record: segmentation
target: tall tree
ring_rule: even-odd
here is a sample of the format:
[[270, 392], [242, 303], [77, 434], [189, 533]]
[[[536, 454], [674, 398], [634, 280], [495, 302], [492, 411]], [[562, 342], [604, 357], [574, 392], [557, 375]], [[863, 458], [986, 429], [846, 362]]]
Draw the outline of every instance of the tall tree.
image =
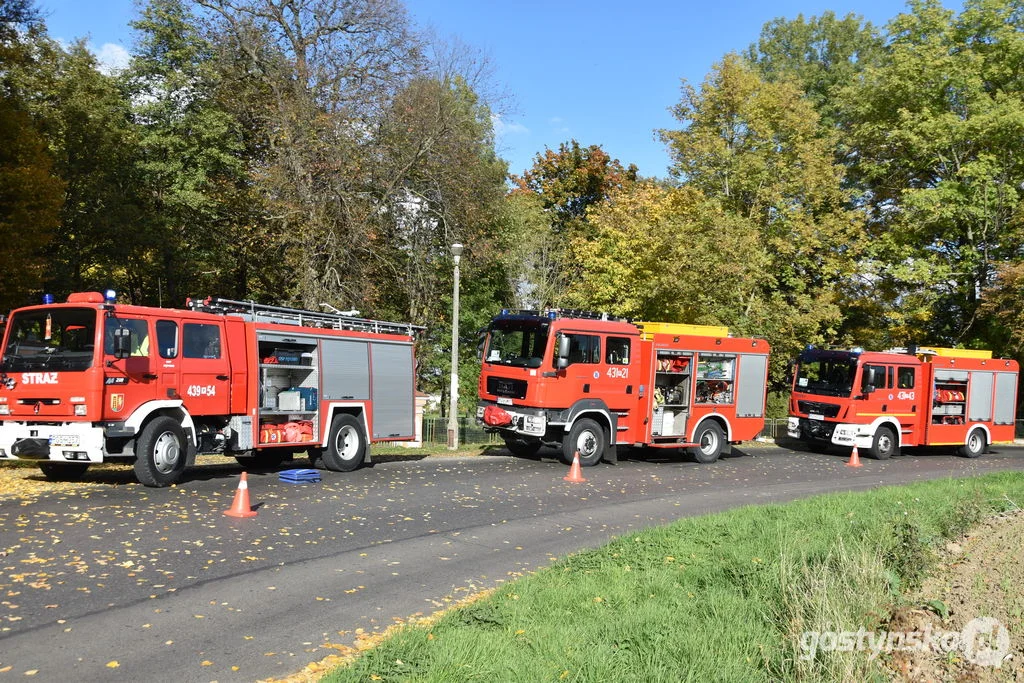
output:
[[840, 19], [830, 10], [806, 20], [801, 13], [794, 19], [777, 18], [763, 27], [759, 41], [747, 49], [745, 56], [763, 79], [773, 82], [787, 80], [795, 82], [814, 105], [820, 116], [822, 125], [830, 127], [843, 123], [839, 101], [840, 90], [853, 84], [859, 74], [869, 65], [876, 65], [884, 57], [885, 40], [883, 34], [870, 23], [855, 15], [849, 14]]
[[549, 213], [545, 210], [540, 196], [532, 192], [512, 192], [507, 195], [505, 213], [509, 242], [505, 264], [509, 280], [510, 300], [502, 302], [504, 307], [541, 310], [562, 300], [568, 287], [567, 276], [560, 267], [563, 257], [563, 243], [554, 234]]
[[616, 159], [612, 159], [599, 145], [581, 146], [575, 139], [560, 145], [557, 151], [546, 148], [544, 152], [536, 155], [533, 166], [520, 176], [513, 176], [512, 180], [518, 191], [535, 193], [540, 197], [544, 207], [554, 213], [553, 226], [556, 233], [569, 235], [575, 231], [585, 232], [582, 226], [588, 208], [606, 199], [613, 190], [636, 181], [638, 172], [635, 165], [624, 166]]
[[52, 163], [42, 139], [29, 116], [6, 97], [0, 95], [0, 233], [3, 237], [0, 244], [0, 290], [0, 310], [5, 312], [16, 306], [25, 304], [30, 294], [39, 291], [48, 272], [43, 252], [58, 227], [63, 199], [63, 183], [52, 173]]
[[375, 293], [366, 269], [373, 219], [380, 209], [368, 175], [373, 150], [367, 148], [377, 116], [420, 62], [418, 46], [409, 29], [404, 8], [395, 0], [260, 0], [196, 0], [216, 18], [214, 29], [220, 41], [240, 59], [241, 73], [258, 82], [265, 95], [253, 104], [259, 109], [235, 112], [240, 119], [256, 122], [265, 133], [266, 163], [258, 177], [259, 190], [266, 199], [269, 221], [282, 241], [284, 261], [293, 273], [290, 299], [313, 307], [322, 302], [342, 302], [342, 307], [369, 308]]
[[25, 303], [29, 295], [38, 291], [46, 274], [44, 250], [56, 231], [63, 202], [63, 184], [53, 171], [53, 164], [37, 122], [30, 114], [29, 102], [34, 94], [23, 87], [22, 75], [33, 62], [31, 44], [38, 35], [38, 13], [27, 0], [0, 0], [0, 236], [0, 263], [6, 264], [0, 270], [0, 313]]
[[533, 166], [521, 176], [511, 176], [514, 186], [513, 195], [524, 194], [535, 196], [548, 219], [546, 228], [532, 222], [539, 231], [530, 242], [532, 250], [524, 255], [524, 261], [536, 266], [521, 273], [531, 279], [518, 283], [518, 290], [533, 292], [534, 303], [540, 307], [564, 305], [568, 289], [572, 288], [580, 275], [579, 264], [565, 257], [574, 241], [591, 239], [595, 234], [587, 220], [588, 209], [605, 201], [613, 191], [636, 182], [638, 173], [635, 165], [623, 166], [619, 160], [613, 159], [598, 145], [581, 146], [575, 139], [560, 145], [557, 151], [547, 148], [535, 157]]
[[872, 262], [878, 264], [869, 297], [882, 303], [896, 342], [917, 341], [945, 344], [984, 344], [985, 326], [978, 323], [980, 293], [991, 283], [997, 264], [1020, 257], [1024, 244], [1024, 234], [1013, 216], [1019, 210], [1024, 172], [1024, 159], [1018, 147], [1024, 131], [1024, 114], [1019, 59], [1024, 43], [1024, 14], [1020, 0], [970, 0], [959, 17], [934, 0], [913, 0], [909, 11], [891, 21], [889, 55], [885, 63], [865, 70], [862, 81], [844, 91], [844, 107], [851, 122], [849, 137], [857, 162], [852, 171], [865, 188], [872, 241]]
[[436, 301], [440, 283], [451, 284], [447, 277], [437, 280], [435, 254], [446, 255], [452, 242], [468, 243], [475, 258], [490, 259], [493, 255], [488, 252], [496, 216], [505, 191], [506, 164], [495, 155], [490, 110], [460, 76], [455, 75], [415, 78], [397, 94], [382, 120], [375, 142], [379, 149], [373, 183], [387, 212], [381, 215], [381, 229], [371, 244], [378, 264], [386, 254], [389, 268], [395, 269], [378, 273], [380, 284], [398, 285], [398, 300], [406, 303], [401, 308], [417, 319], [431, 318], [429, 309]]
[[1019, 360], [1024, 359], [1024, 308], [1021, 304], [1024, 299], [1024, 261], [1019, 260], [1001, 265], [998, 269], [992, 285], [984, 292], [982, 306], [984, 315], [994, 323], [995, 332], [989, 338], [997, 354], [1013, 356]]
[[[374, 141], [378, 149], [372, 184], [384, 210], [375, 215], [373, 236], [364, 247], [372, 259], [368, 268], [370, 281], [378, 290], [378, 308], [430, 324], [418, 348], [422, 387], [447, 390], [437, 370], [447, 367], [451, 326], [453, 266], [449, 247], [456, 242], [466, 245], [461, 260], [462, 290], [467, 300], [488, 301], [503, 295], [500, 265], [504, 252], [501, 247], [500, 212], [505, 191], [506, 164], [495, 155], [491, 112], [459, 72], [443, 72], [413, 79], [396, 96], [382, 118]], [[494, 306], [476, 310], [464, 308], [459, 327], [463, 334], [473, 334], [484, 322], [475, 316]], [[463, 362], [470, 363], [474, 357], [475, 343], [462, 343]], [[476, 376], [468, 371], [459, 376]]]
[[691, 186], [667, 187], [642, 181], [615, 193], [610, 201], [595, 206], [588, 216], [597, 233], [593, 240], [575, 242], [571, 256], [582, 264], [582, 276], [571, 291], [571, 304], [606, 311], [629, 318], [738, 326], [738, 331], [756, 333], [755, 322], [764, 316], [761, 299], [766, 293], [764, 274], [772, 259], [754, 226], [746, 218], [723, 211], [721, 205]]
[[[860, 218], [848, 209], [848, 194], [842, 190], [843, 168], [834, 162], [835, 136], [819, 124], [817, 114], [798, 88], [790, 82], [770, 83], [761, 79], [737, 55], [728, 55], [709, 75], [699, 91], [684, 83], [682, 102], [673, 109], [682, 129], [661, 131], [674, 161], [672, 172], [679, 181], [717, 203], [725, 221], [743, 221], [771, 258], [761, 274], [761, 285], [726, 322], [745, 332], [766, 334], [782, 359], [790, 357], [804, 344], [832, 337], [841, 318], [836, 302], [837, 292], [851, 274], [862, 243]], [[785, 367], [773, 365], [773, 380], [781, 386]]]
[[[244, 183], [243, 142], [237, 121], [220, 104], [218, 89], [220, 78], [212, 45], [201, 35], [196, 19], [180, 0], [152, 0], [132, 24], [138, 36], [136, 53], [122, 79], [131, 103], [138, 136], [137, 178], [147, 206], [148, 223], [141, 226], [148, 270], [134, 273], [138, 286], [152, 304], [159, 297], [179, 305], [187, 295], [201, 294], [216, 283], [222, 295], [246, 294], [236, 273], [247, 262], [246, 236], [235, 217], [226, 213], [227, 207], [238, 208], [238, 202], [230, 202], [230, 192]], [[222, 291], [226, 285], [235, 291]]]
[[100, 72], [96, 59], [81, 42], [66, 48], [39, 32], [30, 34], [32, 59], [12, 66], [6, 77], [14, 90], [23, 94], [22, 101], [46, 142], [54, 163], [53, 170], [66, 184], [60, 225], [48, 248], [49, 267], [45, 285], [56, 295], [73, 291], [125, 285], [131, 262], [140, 212], [132, 171], [135, 145], [126, 102], [114, 78]]

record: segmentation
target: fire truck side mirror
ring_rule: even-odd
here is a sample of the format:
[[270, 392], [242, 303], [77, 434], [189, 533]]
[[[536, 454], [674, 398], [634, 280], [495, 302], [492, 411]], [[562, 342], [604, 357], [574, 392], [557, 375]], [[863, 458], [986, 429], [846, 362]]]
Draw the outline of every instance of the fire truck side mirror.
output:
[[569, 337], [565, 335], [558, 335], [556, 365], [557, 369], [563, 369], [569, 366], [569, 358], [571, 341]]
[[131, 349], [131, 329], [123, 327], [119, 327], [113, 330], [114, 354], [116, 358], [121, 359], [129, 356]]
[[864, 368], [864, 376], [862, 384], [862, 396], [865, 397], [872, 393], [876, 390], [876, 382], [880, 379], [884, 380], [884, 375], [879, 379], [875, 366], [869, 366]]
[[478, 331], [477, 354], [477, 360], [483, 361], [484, 350], [487, 338], [487, 329], [482, 329]]

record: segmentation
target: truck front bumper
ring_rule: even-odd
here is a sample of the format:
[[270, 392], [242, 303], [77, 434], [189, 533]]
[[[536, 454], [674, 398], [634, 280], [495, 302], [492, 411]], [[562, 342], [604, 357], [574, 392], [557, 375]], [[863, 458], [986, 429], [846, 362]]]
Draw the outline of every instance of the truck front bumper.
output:
[[868, 425], [829, 422], [821, 420], [790, 416], [787, 423], [787, 434], [792, 438], [810, 442], [829, 443], [837, 446], [867, 448], [872, 446], [873, 436]]
[[[541, 438], [545, 435], [549, 422], [546, 411], [539, 409], [528, 409], [507, 405], [501, 405], [490, 402], [480, 402], [477, 409], [477, 421], [488, 431], [510, 432], [527, 437]], [[487, 407], [495, 405], [509, 415], [509, 421], [503, 424], [493, 425], [484, 422], [484, 413]]]
[[58, 423], [42, 423], [11, 421], [0, 423], [0, 460], [46, 460], [66, 462], [103, 462], [104, 433], [102, 428], [89, 423], [72, 422]]

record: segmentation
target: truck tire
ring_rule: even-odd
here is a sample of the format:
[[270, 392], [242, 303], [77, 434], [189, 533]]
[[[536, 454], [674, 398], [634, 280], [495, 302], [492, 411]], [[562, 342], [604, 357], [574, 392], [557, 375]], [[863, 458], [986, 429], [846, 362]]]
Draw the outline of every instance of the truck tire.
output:
[[891, 428], [887, 427], [880, 427], [876, 432], [871, 446], [868, 453], [872, 458], [879, 460], [886, 460], [894, 455], [898, 455], [898, 444], [895, 434]]
[[187, 456], [184, 433], [178, 421], [166, 416], [158, 416], [149, 422], [143, 429], [136, 442], [135, 449], [136, 457], [134, 468], [137, 479], [147, 487], [166, 487], [180, 480], [187, 463]]
[[720, 425], [713, 420], [709, 420], [698, 426], [694, 441], [698, 445], [690, 449], [690, 453], [696, 462], [703, 464], [708, 464], [717, 460], [722, 453], [725, 440], [725, 435]]
[[958, 449], [958, 454], [967, 458], [976, 458], [983, 454], [986, 448], [987, 444], [986, 438], [983, 430], [976, 428], [971, 431], [968, 436], [965, 445]]
[[47, 480], [52, 481], [79, 481], [83, 476], [89, 467], [89, 463], [64, 463], [53, 461], [39, 462], [39, 468]]
[[566, 464], [571, 464], [575, 454], [579, 453], [580, 465], [588, 467], [596, 465], [603, 455], [607, 444], [607, 439], [604, 431], [596, 421], [586, 418], [576, 421], [562, 445], [562, 461]]
[[533, 458], [537, 453], [541, 446], [540, 441], [532, 441], [516, 437], [506, 437], [504, 439], [506, 448], [511, 452], [513, 456], [521, 458]]
[[347, 414], [339, 414], [333, 420], [330, 431], [327, 445], [323, 450], [321, 462], [326, 469], [334, 471], [345, 472], [352, 471], [361, 466], [365, 458], [367, 447], [367, 441], [361, 425], [354, 416]]

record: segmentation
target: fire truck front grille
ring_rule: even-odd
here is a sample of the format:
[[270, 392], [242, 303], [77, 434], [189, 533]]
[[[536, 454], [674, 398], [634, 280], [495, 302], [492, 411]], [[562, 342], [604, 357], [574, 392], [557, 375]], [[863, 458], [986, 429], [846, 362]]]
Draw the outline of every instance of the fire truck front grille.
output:
[[527, 382], [522, 380], [510, 379], [498, 377], [488, 377], [487, 382], [487, 390], [491, 395], [521, 399], [525, 398], [527, 389]]
[[833, 404], [802, 400], [798, 402], [798, 410], [802, 413], [823, 415], [823, 417], [834, 418], [838, 415], [839, 410], [839, 406]]
[[800, 422], [801, 431], [804, 438], [831, 441], [835, 427], [835, 423], [828, 423], [815, 420], [801, 419]]

